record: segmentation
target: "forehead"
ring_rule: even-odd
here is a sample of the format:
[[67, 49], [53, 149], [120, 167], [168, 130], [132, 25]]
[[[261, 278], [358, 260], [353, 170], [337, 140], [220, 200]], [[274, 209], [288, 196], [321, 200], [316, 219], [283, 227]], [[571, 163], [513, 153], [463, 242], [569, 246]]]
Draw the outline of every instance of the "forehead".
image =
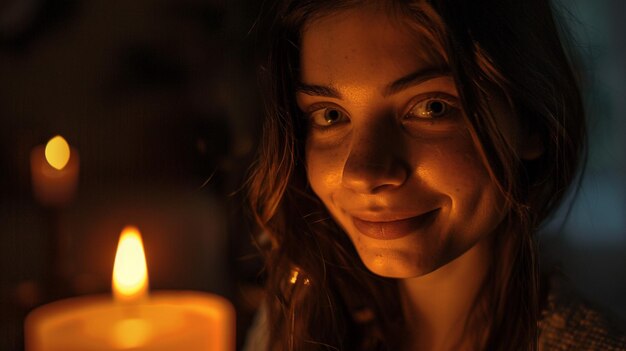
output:
[[403, 16], [392, 16], [387, 12], [371, 7], [358, 7], [337, 12], [315, 19], [306, 25], [302, 31], [301, 50], [301, 81], [307, 84], [328, 84], [332, 85], [370, 83], [387, 84], [389, 81], [426, 67], [446, 67], [442, 54], [438, 51], [438, 45], [418, 24], [412, 23]]

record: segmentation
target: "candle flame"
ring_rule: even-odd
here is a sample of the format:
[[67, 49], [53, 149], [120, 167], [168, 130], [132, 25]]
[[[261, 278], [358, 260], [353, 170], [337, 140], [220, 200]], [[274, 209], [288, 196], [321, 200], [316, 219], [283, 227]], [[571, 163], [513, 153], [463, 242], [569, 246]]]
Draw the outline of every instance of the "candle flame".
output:
[[127, 226], [121, 233], [115, 258], [112, 283], [114, 296], [117, 301], [129, 301], [138, 300], [147, 295], [148, 285], [148, 280], [147, 267], [141, 235], [138, 229], [132, 226]]
[[48, 163], [53, 167], [58, 170], [62, 170], [67, 164], [69, 160], [70, 156], [70, 149], [69, 145], [65, 139], [62, 136], [58, 135], [49, 140], [45, 148], [45, 156]]

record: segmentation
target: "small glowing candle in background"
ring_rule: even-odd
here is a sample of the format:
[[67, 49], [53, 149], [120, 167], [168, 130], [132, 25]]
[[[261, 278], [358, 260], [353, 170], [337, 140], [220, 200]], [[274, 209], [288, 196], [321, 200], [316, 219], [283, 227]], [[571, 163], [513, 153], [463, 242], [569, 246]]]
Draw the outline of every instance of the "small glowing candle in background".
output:
[[112, 283], [114, 299], [109, 296], [86, 296], [59, 301], [37, 308], [27, 316], [25, 327], [25, 345], [27, 351], [127, 350], [233, 351], [235, 347], [235, 316], [233, 307], [226, 299], [212, 294], [187, 291], [163, 291], [148, 295], [148, 282], [147, 267], [140, 234], [136, 228], [127, 226], [121, 234], [115, 259]]
[[34, 148], [31, 153], [31, 177], [34, 195], [38, 202], [44, 206], [57, 207], [68, 204], [73, 198], [76, 192], [79, 173], [79, 156], [77, 150], [69, 145], [62, 136], [58, 135], [48, 141], [46, 145], [39, 145]]

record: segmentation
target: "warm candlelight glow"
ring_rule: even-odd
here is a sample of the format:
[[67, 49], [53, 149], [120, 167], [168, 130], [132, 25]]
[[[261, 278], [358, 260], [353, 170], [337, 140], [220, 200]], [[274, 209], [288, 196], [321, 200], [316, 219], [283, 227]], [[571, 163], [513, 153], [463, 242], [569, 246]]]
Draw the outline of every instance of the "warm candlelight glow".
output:
[[58, 170], [62, 170], [67, 164], [70, 158], [70, 149], [69, 145], [63, 137], [58, 135], [51, 139], [46, 145], [45, 150], [45, 157], [47, 162], [53, 167]]
[[113, 340], [117, 347], [124, 349], [135, 348], [144, 345], [149, 338], [153, 335], [152, 327], [150, 323], [140, 318], [131, 318], [127, 319], [123, 319], [115, 323], [113, 331]]
[[148, 283], [147, 265], [141, 236], [137, 228], [129, 226], [122, 231], [119, 241], [114, 263], [112, 284], [114, 296], [116, 300], [120, 301], [139, 300], [147, 295]]

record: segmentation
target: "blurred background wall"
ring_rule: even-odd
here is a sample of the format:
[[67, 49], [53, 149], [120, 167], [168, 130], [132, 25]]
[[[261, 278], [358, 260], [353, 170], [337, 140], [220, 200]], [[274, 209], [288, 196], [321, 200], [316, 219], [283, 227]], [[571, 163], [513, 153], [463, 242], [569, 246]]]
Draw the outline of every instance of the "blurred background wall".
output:
[[626, 15], [626, 2], [619, 0], [560, 0], [555, 2], [560, 11], [561, 23], [571, 29], [571, 46], [578, 54], [584, 82], [583, 94], [586, 104], [590, 143], [587, 166], [578, 194], [570, 194], [569, 206], [563, 206], [552, 222], [548, 223], [539, 237], [540, 247], [543, 253], [543, 262], [546, 267], [555, 267], [569, 278], [581, 294], [601, 307], [613, 311], [622, 318], [626, 319], [626, 141], [624, 134], [626, 130], [626, 24], [623, 20]]
[[[109, 292], [112, 266], [119, 233], [126, 224], [135, 224], [143, 232], [152, 289], [191, 289], [219, 293], [234, 302], [238, 311], [238, 337], [242, 338], [259, 299], [259, 260], [250, 242], [251, 227], [244, 221], [242, 181], [254, 153], [260, 112], [252, 56], [255, 37], [251, 34], [261, 1], [250, 0], [7, 0], [0, 2], [0, 350], [21, 350], [23, 316], [33, 308], [58, 297]], [[626, 68], [625, 2], [621, 0], [561, 0], [562, 15], [574, 30], [574, 48], [580, 52], [586, 80], [585, 95], [588, 102], [591, 141], [588, 168], [569, 216], [563, 211], [541, 231], [540, 242], [546, 265], [560, 267], [584, 296], [626, 318], [626, 168]], [[32, 197], [29, 160], [31, 150], [59, 133], [81, 154], [80, 184], [75, 200], [63, 208], [52, 209], [42, 206]], [[63, 285], [52, 294], [46, 286], [52, 238], [62, 232]]]

